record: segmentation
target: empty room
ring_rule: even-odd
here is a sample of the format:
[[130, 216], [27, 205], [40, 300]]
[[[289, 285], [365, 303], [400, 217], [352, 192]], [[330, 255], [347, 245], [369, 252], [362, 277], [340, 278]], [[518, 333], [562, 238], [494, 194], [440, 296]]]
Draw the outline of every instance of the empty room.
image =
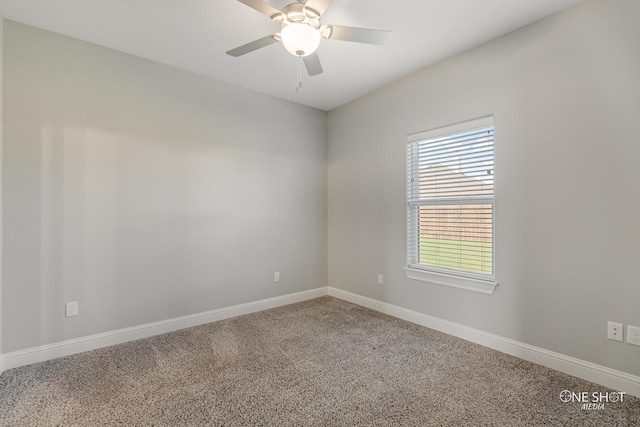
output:
[[640, 417], [640, 0], [0, 0], [0, 145], [1, 151], [0, 426], [639, 426]]

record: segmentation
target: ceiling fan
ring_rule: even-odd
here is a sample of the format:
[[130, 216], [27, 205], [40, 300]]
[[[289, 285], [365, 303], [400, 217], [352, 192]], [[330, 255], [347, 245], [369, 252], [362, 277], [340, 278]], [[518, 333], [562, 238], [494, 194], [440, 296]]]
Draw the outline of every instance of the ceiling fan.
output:
[[256, 40], [226, 52], [230, 56], [238, 57], [275, 43], [281, 42], [287, 51], [303, 61], [310, 76], [321, 74], [323, 70], [316, 51], [322, 38], [380, 45], [386, 43], [391, 37], [391, 31], [358, 28], [334, 25], [322, 25], [321, 20], [323, 14], [331, 4], [333, 0], [299, 0], [295, 3], [290, 4], [279, 10], [261, 0], [237, 0], [254, 9], [280, 24], [281, 28], [280, 32]]

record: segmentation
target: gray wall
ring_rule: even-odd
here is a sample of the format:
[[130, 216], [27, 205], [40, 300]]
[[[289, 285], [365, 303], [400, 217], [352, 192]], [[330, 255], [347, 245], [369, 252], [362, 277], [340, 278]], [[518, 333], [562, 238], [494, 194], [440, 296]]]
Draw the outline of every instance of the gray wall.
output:
[[1, 13], [0, 16], [0, 375], [4, 369], [2, 339], [2, 276], [2, 246], [3, 233], [2, 222], [3, 202], [3, 198], [2, 194], [3, 190], [2, 180], [3, 174], [3, 131], [2, 133], [3, 125], [3, 56], [3, 49], [4, 43], [3, 39], [4, 31], [4, 19]]
[[[323, 286], [327, 285], [326, 235], [326, 113], [220, 83], [196, 75], [10, 21], [5, 21], [4, 108], [4, 191], [3, 352], [7, 352]], [[64, 319], [64, 302], [78, 300], [80, 316]], [[273, 271], [281, 272], [281, 282], [273, 283]]]
[[[634, 267], [640, 257], [639, 145], [635, 137], [640, 108], [639, 3], [633, 0], [597, 1], [592, 0], [404, 79], [328, 114], [226, 85], [205, 78], [9, 21], [4, 22], [4, 125], [3, 190], [2, 353], [327, 285], [327, 252], [329, 285], [638, 375], [640, 348], [605, 340], [607, 319], [640, 326], [640, 270]], [[408, 280], [402, 270], [405, 263], [405, 138], [407, 134], [489, 114], [496, 115], [497, 273], [500, 285], [492, 296]], [[64, 301], [80, 301], [80, 317], [64, 319]], [[327, 242], [326, 139], [328, 143], [328, 247]], [[376, 273], [385, 273], [385, 286], [376, 285]], [[281, 271], [281, 283], [272, 283], [272, 271]]]
[[[606, 320], [640, 326], [640, 270], [637, 265], [640, 258], [640, 144], [637, 137], [640, 120], [640, 2], [633, 0], [587, 2], [422, 71], [329, 113], [328, 203], [329, 217], [329, 285], [509, 338], [640, 376], [640, 347], [606, 340]], [[405, 135], [494, 113], [495, 117], [497, 276], [500, 285], [492, 296], [406, 279], [403, 270], [406, 260]], [[376, 285], [376, 273], [385, 273], [385, 286]]]

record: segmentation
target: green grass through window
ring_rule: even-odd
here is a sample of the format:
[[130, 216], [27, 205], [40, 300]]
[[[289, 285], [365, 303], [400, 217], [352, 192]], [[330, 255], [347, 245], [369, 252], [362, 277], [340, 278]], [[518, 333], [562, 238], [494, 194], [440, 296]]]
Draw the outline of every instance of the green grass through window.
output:
[[437, 267], [461, 270], [477, 273], [488, 274], [492, 274], [492, 244], [489, 242], [465, 241], [427, 238], [422, 237], [420, 240], [420, 256], [419, 263]]

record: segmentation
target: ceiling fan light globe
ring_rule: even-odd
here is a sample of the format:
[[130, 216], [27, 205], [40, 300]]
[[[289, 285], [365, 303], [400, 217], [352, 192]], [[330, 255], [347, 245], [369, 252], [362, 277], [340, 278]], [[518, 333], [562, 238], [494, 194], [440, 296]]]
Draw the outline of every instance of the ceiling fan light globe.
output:
[[291, 23], [282, 28], [281, 33], [280, 32], [283, 45], [288, 52], [295, 56], [300, 56], [304, 57], [313, 54], [317, 49], [321, 40], [320, 32], [316, 29], [304, 23]]

